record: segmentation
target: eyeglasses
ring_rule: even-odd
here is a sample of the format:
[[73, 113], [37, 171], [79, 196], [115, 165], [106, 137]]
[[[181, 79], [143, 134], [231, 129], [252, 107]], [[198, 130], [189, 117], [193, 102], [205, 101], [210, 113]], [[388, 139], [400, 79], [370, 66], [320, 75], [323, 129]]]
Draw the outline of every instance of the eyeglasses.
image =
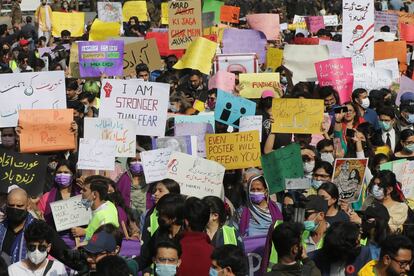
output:
[[407, 267], [407, 266], [410, 267], [414, 264], [413, 263], [414, 260], [406, 261], [401, 261], [396, 259], [392, 257], [390, 257], [392, 260], [398, 263], [401, 269], [403, 269]]
[[39, 244], [40, 245], [32, 244], [28, 244], [27, 247], [28, 251], [33, 252], [37, 249], [36, 248], [41, 252], [45, 252], [46, 251], [48, 246], [47, 245]]

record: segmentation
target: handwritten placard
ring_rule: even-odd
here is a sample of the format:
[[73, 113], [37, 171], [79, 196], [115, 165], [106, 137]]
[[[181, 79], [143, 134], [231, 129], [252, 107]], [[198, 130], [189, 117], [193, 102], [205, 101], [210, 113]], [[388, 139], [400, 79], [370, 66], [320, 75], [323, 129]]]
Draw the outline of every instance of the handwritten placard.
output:
[[266, 48], [267, 40], [263, 33], [255, 30], [229, 29], [225, 29], [223, 35], [222, 48], [223, 54], [238, 54], [255, 53], [259, 58], [259, 63], [264, 63], [266, 58]]
[[339, 20], [337, 15], [325, 15], [327, 16], [323, 16], [324, 24], [326, 26], [338, 26], [339, 24]]
[[287, 99], [273, 99], [272, 107], [272, 111], [274, 122], [272, 125], [272, 132], [281, 133], [291, 133], [314, 134], [319, 134], [323, 120], [324, 106], [323, 100], [299, 99]]
[[95, 19], [92, 24], [89, 34], [89, 41], [104, 41], [114, 37], [118, 37], [120, 35], [120, 31], [121, 25], [119, 22], [104, 22], [98, 19]]
[[201, 6], [201, 1], [179, 0], [181, 1], [169, 1], [169, 27], [168, 31], [169, 35], [169, 43], [170, 49], [187, 49], [190, 43], [197, 37], [202, 36]]
[[[169, 136], [157, 138], [153, 138], [152, 141], [152, 145], [153, 149], [159, 149], [168, 148], [172, 151], [176, 151], [186, 153], [192, 155], [197, 156], [197, 136], [188, 135], [184, 135], [180, 136], [176, 135], [177, 136]], [[179, 124], [175, 125], [179, 127]], [[205, 134], [204, 132], [203, 139]]]
[[247, 131], [249, 132], [244, 132], [224, 134], [210, 134], [206, 135], [206, 145], [207, 159], [215, 161], [223, 165], [227, 170], [234, 169], [240, 169], [260, 166], [260, 152], [259, 131]]
[[407, 45], [406, 41], [392, 41], [390, 42], [376, 42], [374, 46], [375, 46], [375, 60], [382, 60], [386, 59], [397, 58], [399, 62], [400, 73], [401, 72], [405, 70], [407, 66], [407, 62], [406, 49]]
[[89, 224], [89, 222], [92, 216], [92, 212], [90, 208], [86, 209], [81, 202], [82, 198], [82, 195], [78, 195], [65, 200], [61, 200], [50, 203], [50, 207], [52, 211], [53, 219], [56, 227], [56, 231], [62, 231], [67, 230], [72, 228]]
[[191, 123], [175, 123], [175, 135], [178, 136], [186, 136], [190, 135], [192, 136], [196, 136], [197, 140], [197, 154], [194, 154], [201, 157], [205, 157], [206, 155], [205, 135], [209, 133], [214, 133], [213, 128], [209, 123], [203, 122], [199, 122], [197, 123], [193, 122]]
[[217, 71], [216, 74], [211, 77], [208, 83], [208, 88], [211, 89], [217, 88], [227, 92], [231, 92], [234, 90], [235, 82], [235, 75], [236, 74], [225, 71]]
[[52, 71], [48, 72], [23, 73], [15, 74], [0, 74], [0, 127], [13, 127], [17, 126], [19, 110], [26, 109], [62, 109], [66, 108], [66, 98], [65, 79], [63, 71]]
[[168, 163], [171, 155], [173, 151], [171, 148], [162, 148], [154, 150], [146, 151], [141, 153], [141, 158], [143, 166], [145, 177], [147, 183], [155, 182], [166, 178], [167, 174]]
[[223, 5], [225, 6], [221, 6], [220, 13], [220, 21], [222, 22], [235, 23], [239, 23], [240, 7]]
[[95, 170], [108, 170], [113, 171], [115, 167], [115, 160], [116, 142], [109, 140], [100, 140], [89, 138], [81, 138], [79, 144], [79, 154], [77, 166], [78, 169]]
[[54, 110], [19, 110], [19, 126], [21, 127], [20, 142], [20, 152], [25, 153], [48, 152], [64, 150], [71, 150], [75, 149], [75, 139], [74, 135], [71, 131], [71, 124], [73, 120], [73, 109], [56, 109]]
[[274, 71], [279, 67], [282, 65], [283, 55], [283, 51], [282, 49], [274, 48], [269, 48], [267, 49], [266, 60], [266, 65], [268, 69], [272, 69], [272, 71]]
[[224, 194], [223, 186], [223, 182], [225, 167], [218, 163], [213, 161], [198, 157], [194, 157], [183, 153], [175, 152], [169, 158], [167, 177], [177, 181], [180, 185], [181, 194], [201, 198], [212, 195], [223, 198]]
[[134, 120], [137, 125], [137, 135], [164, 136], [167, 117], [170, 85], [162, 83], [147, 82], [137, 79], [126, 80], [102, 79], [101, 96], [100, 117], [107, 118], [129, 119]]
[[361, 67], [359, 68], [354, 68], [353, 70], [354, 78], [354, 82], [353, 89], [362, 88], [368, 91], [375, 89], [388, 88], [392, 85], [393, 79], [393, 75], [391, 70], [384, 69], [380, 68], [369, 68], [371, 67], [365, 68]]
[[325, 27], [324, 19], [323, 16], [307, 16], [305, 19], [306, 24], [309, 31], [309, 32], [313, 33], [317, 33], [320, 29], [324, 29]]
[[147, 12], [147, 5], [146, 1], [126, 1], [123, 6], [123, 11], [122, 9], [123, 15], [123, 20], [124, 22], [128, 22], [128, 21], [131, 17], [136, 16], [138, 17], [139, 21], [148, 21]]
[[330, 59], [341, 58], [342, 56], [342, 44], [343, 43], [334, 41], [326, 40], [321, 40], [323, 39], [319, 40], [319, 45], [325, 45], [328, 47], [329, 51], [329, 57]]
[[240, 124], [239, 131], [241, 132], [245, 132], [255, 130], [259, 132], [259, 141], [263, 140], [262, 139], [262, 124], [263, 116], [261, 115], [254, 115], [252, 116], [244, 116], [240, 118]]
[[85, 13], [81, 12], [70, 13], [62, 12], [52, 12], [52, 35], [55, 37], [60, 37], [63, 30], [67, 30], [71, 32], [71, 37], [79, 37], [83, 35], [84, 31], [85, 17]]
[[105, 22], [122, 22], [122, 3], [118, 2], [98, 2], [97, 4], [97, 8], [98, 18], [101, 20]]
[[279, 79], [280, 81], [279, 73], [250, 73], [246, 74], [239, 74], [239, 80], [242, 88], [240, 92], [240, 96], [247, 98], [261, 98], [262, 92], [266, 90], [270, 90], [274, 92], [275, 97], [279, 97]]
[[376, 32], [380, 32], [381, 28], [385, 26], [387, 26], [390, 28], [390, 32], [395, 33], [398, 31], [398, 18], [399, 20], [398, 14], [393, 14], [386, 11], [375, 11], [375, 30]]
[[277, 40], [279, 36], [280, 27], [279, 24], [279, 14], [267, 13], [262, 13], [260, 14], [250, 14], [246, 15], [247, 22], [251, 29], [263, 32], [268, 40]]
[[84, 118], [84, 138], [90, 138], [104, 140], [110, 140], [116, 142], [116, 148], [115, 157], [136, 157], [136, 135], [137, 131], [135, 122], [132, 120], [109, 118]]
[[29, 195], [36, 196], [43, 193], [44, 180], [46, 176], [47, 166], [48, 160], [47, 156], [43, 156], [30, 154], [23, 154], [11, 151], [0, 149], [0, 192], [4, 193], [8, 193], [8, 187], [12, 185], [17, 185], [27, 191]]
[[124, 50], [123, 65], [124, 75], [128, 76], [136, 73], [135, 68], [137, 64], [143, 63], [148, 65], [150, 71], [159, 70], [162, 66], [161, 58], [156, 41], [154, 38], [142, 41], [138, 41], [131, 43], [125, 44]]
[[158, 47], [159, 53], [161, 56], [165, 57], [169, 55], [174, 55], [178, 58], [182, 57], [184, 53], [184, 50], [173, 50], [169, 48], [168, 36], [168, 32], [147, 32], [146, 35], [146, 39], [154, 38], [156, 41]]

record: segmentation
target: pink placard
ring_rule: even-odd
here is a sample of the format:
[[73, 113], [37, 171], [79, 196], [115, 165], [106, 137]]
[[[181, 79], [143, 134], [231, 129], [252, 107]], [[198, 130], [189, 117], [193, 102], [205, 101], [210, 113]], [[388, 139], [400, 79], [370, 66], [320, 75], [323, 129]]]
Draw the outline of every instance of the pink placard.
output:
[[268, 40], [277, 40], [279, 36], [280, 29], [279, 20], [279, 14], [251, 14], [246, 16], [248, 24], [250, 27], [252, 29], [263, 32]]
[[351, 100], [351, 96], [353, 87], [353, 71], [352, 62], [351, 58], [339, 58], [335, 59], [331, 59], [315, 63], [315, 67], [320, 87], [321, 86], [333, 86], [339, 94], [341, 103], [343, 103]]
[[408, 43], [413, 43], [414, 41], [414, 24], [406, 24], [402, 23], [401, 25], [400, 23], [400, 32], [401, 40], [405, 40]]
[[208, 84], [208, 88], [211, 89], [215, 88], [220, 89], [227, 92], [232, 92], [234, 88], [235, 82], [235, 75], [236, 74], [225, 71], [218, 71], [216, 74], [211, 77]]
[[307, 29], [312, 33], [317, 33], [320, 29], [324, 29], [325, 27], [323, 16], [309, 16], [305, 18], [306, 26], [307, 24]]

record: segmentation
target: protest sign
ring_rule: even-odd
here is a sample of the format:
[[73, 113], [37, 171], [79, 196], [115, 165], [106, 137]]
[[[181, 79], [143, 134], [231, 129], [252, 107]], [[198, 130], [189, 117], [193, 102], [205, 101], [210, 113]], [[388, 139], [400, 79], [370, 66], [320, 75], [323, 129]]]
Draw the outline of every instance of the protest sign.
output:
[[141, 158], [146, 182], [149, 183], [159, 181], [166, 178], [167, 174], [168, 164], [171, 155], [173, 151], [171, 148], [162, 148], [158, 149], [141, 152]]
[[380, 32], [382, 27], [387, 26], [390, 28], [390, 32], [395, 34], [398, 30], [398, 14], [393, 14], [386, 11], [375, 11], [375, 32]]
[[81, 77], [101, 77], [103, 74], [107, 76], [123, 76], [123, 64], [124, 42], [119, 40], [109, 40], [107, 41], [94, 42], [90, 41], [80, 41], [78, 45], [79, 57], [79, 68]]
[[128, 22], [131, 17], [136, 16], [138, 17], [139, 21], [148, 21], [147, 12], [147, 5], [146, 1], [128, 1], [124, 2], [123, 8], [122, 11], [123, 20], [124, 22]]
[[333, 179], [332, 182], [338, 187], [339, 193], [339, 198], [349, 203], [355, 202], [359, 199], [362, 189], [365, 174], [368, 163], [368, 159], [340, 158], [335, 159]]
[[197, 154], [193, 154], [201, 157], [205, 157], [206, 155], [205, 135], [207, 134], [214, 133], [213, 128], [209, 123], [175, 123], [175, 135], [178, 136], [182, 136], [187, 135], [196, 136], [197, 140]]
[[400, 81], [400, 86], [397, 95], [396, 101], [396, 105], [398, 105], [399, 106], [401, 102], [401, 96], [408, 92], [410, 93], [414, 92], [414, 81], [404, 75], [402, 75]]
[[208, 113], [206, 114], [198, 115], [194, 116], [186, 115], [179, 115], [174, 117], [174, 124], [176, 125], [182, 123], [206, 123], [210, 125], [214, 133], [215, 121], [214, 114], [212, 113]]
[[304, 18], [307, 26], [307, 29], [312, 33], [317, 33], [320, 29], [324, 29], [325, 28], [324, 17], [322, 16], [308, 16]]
[[71, 130], [71, 124], [73, 121], [73, 109], [47, 109], [39, 110], [19, 110], [19, 126], [21, 127], [20, 142], [20, 152], [25, 153], [48, 152], [67, 150], [71, 150], [75, 149], [75, 137]]
[[182, 58], [175, 64], [173, 68], [178, 69], [190, 68], [198, 70], [203, 73], [208, 75], [211, 71], [212, 61], [218, 44], [207, 39], [202, 37], [198, 37], [190, 44], [187, 50]]
[[286, 178], [285, 181], [285, 186], [286, 190], [303, 190], [310, 189], [311, 187], [311, 179], [309, 178]]
[[225, 5], [223, 4], [225, 3], [220, 1], [214, 0], [210, 1], [204, 1], [203, 5], [202, 10], [203, 13], [212, 12], [214, 12], [214, 21], [216, 24], [220, 23], [221, 6]]
[[92, 216], [92, 212], [90, 208], [88, 209], [85, 208], [81, 201], [82, 199], [82, 195], [78, 195], [65, 200], [61, 200], [50, 203], [50, 207], [52, 212], [54, 222], [56, 229], [58, 232], [70, 229], [74, 227], [88, 225], [90, 220]]
[[170, 1], [168, 5], [169, 5], [169, 11], [168, 15], [169, 19], [169, 26], [168, 30], [169, 38], [169, 49], [187, 49], [191, 43], [198, 37], [202, 36], [201, 6], [201, 1], [183, 0], [179, 1]]
[[324, 105], [323, 100], [299, 99], [288, 99], [285, 98], [281, 99], [273, 99], [272, 107], [272, 111], [274, 122], [272, 125], [272, 132], [281, 133], [292, 133], [313, 134], [317, 134], [321, 133], [321, 126], [323, 121]]
[[406, 42], [404, 41], [394, 41], [390, 42], [376, 42], [375, 45], [375, 60], [382, 60], [386, 59], [397, 58], [400, 64], [399, 65], [400, 71], [404, 71], [405, 70], [407, 66], [406, 49]]
[[234, 88], [235, 84], [235, 74], [233, 73], [228, 72], [224, 71], [218, 71], [211, 77], [208, 83], [208, 88], [211, 89], [215, 88], [220, 89], [227, 92], [232, 92]]
[[253, 115], [251, 116], [244, 116], [240, 118], [239, 132], [243, 132], [255, 130], [259, 132], [259, 141], [263, 140], [262, 139], [262, 124], [263, 116], [261, 115]]
[[66, 108], [66, 100], [65, 79], [63, 71], [51, 71], [49, 72], [33, 72], [14, 74], [0, 74], [0, 127], [17, 127], [18, 115], [19, 110], [26, 109], [62, 109]]
[[397, 40], [398, 40], [396, 34], [388, 32], [375, 32], [374, 35], [374, 40], [376, 41], [380, 41], [391, 42]]
[[168, 2], [162, 2], [161, 5], [161, 24], [164, 25], [168, 25]]
[[214, 72], [221, 71], [245, 73], [257, 73], [259, 70], [259, 66], [257, 56], [253, 53], [251, 54], [216, 54], [214, 61]]
[[215, 16], [214, 12], [203, 12], [202, 15], [202, 25], [203, 29], [206, 28], [213, 26], [215, 21]]
[[362, 88], [368, 91], [376, 89], [386, 88], [388, 89], [392, 84], [393, 80], [392, 71], [380, 68], [367, 67], [365, 68], [353, 68], [354, 78], [354, 82], [353, 89]]
[[84, 31], [85, 18], [85, 14], [82, 12], [69, 13], [63, 12], [52, 12], [52, 22], [53, 20], [52, 29], [52, 35], [55, 37], [61, 37], [61, 31], [66, 30], [70, 31], [72, 37], [79, 37], [83, 35]]
[[338, 26], [339, 24], [339, 20], [337, 15], [327, 15], [323, 16], [324, 25], [327, 26]]
[[278, 73], [252, 73], [248, 74], [239, 74], [239, 82], [242, 88], [240, 91], [240, 96], [247, 98], [261, 98], [262, 92], [266, 90], [270, 90], [274, 92], [275, 97], [280, 97], [279, 84], [280, 77]]
[[414, 162], [405, 160], [397, 163], [395, 161], [392, 165], [392, 170], [395, 174], [398, 182], [401, 183], [401, 190], [407, 200], [408, 199], [411, 204], [414, 199]]
[[96, 170], [108, 170], [113, 171], [115, 168], [116, 142], [111, 140], [99, 140], [91, 138], [81, 138], [79, 142], [79, 154], [78, 158], [77, 169]]
[[163, 83], [147, 82], [137, 79], [124, 80], [116, 79], [102, 79], [101, 96], [101, 103], [99, 116], [103, 118], [109, 118], [130, 119], [134, 120], [137, 125], [137, 135], [160, 136], [164, 136], [165, 128], [166, 124], [170, 85]]
[[255, 102], [245, 99], [245, 98], [233, 96], [232, 94], [228, 93], [218, 90], [217, 96], [217, 100], [214, 113], [215, 117], [215, 120], [224, 124], [234, 127], [238, 129], [240, 117], [245, 116], [254, 115], [255, 113], [256, 106]]
[[275, 150], [268, 154], [262, 155], [261, 160], [263, 170], [265, 179], [268, 184], [270, 189], [269, 194], [273, 194], [285, 190], [285, 178], [300, 178], [304, 176], [303, 164], [302, 161], [301, 152], [299, 144], [293, 143], [279, 149]]
[[329, 59], [329, 51], [327, 46], [315, 45], [286, 45], [284, 49], [284, 66], [288, 69], [293, 73], [292, 80], [294, 84], [295, 84], [301, 81], [307, 82], [310, 81], [317, 81], [317, 76], [315, 68], [314, 63]]
[[73, 42], [70, 49], [69, 65], [70, 77], [75, 78], [80, 78], [79, 65], [78, 47], [78, 43], [77, 42]]
[[235, 23], [239, 23], [240, 7], [223, 5], [225, 6], [221, 6], [220, 11], [220, 21], [222, 22]]
[[223, 54], [238, 54], [255, 53], [259, 58], [259, 63], [264, 63], [266, 56], [266, 51], [265, 47], [267, 42], [267, 40], [263, 33], [255, 30], [229, 29], [225, 29], [224, 31], [222, 45], [223, 43], [223, 49], [222, 47]]
[[352, 62], [351, 58], [341, 58], [337, 59], [332, 59], [315, 63], [315, 68], [317, 73], [319, 84], [322, 86], [332, 86], [338, 93], [340, 97], [340, 102], [344, 103], [351, 100], [351, 96], [353, 91], [353, 79], [354, 81], [353, 73]]
[[393, 59], [388, 59], [375, 61], [375, 67], [389, 70], [392, 72], [393, 81], [398, 82], [399, 82], [400, 76], [399, 68], [398, 66], [398, 62], [397, 58], [391, 58]]
[[146, 35], [146, 40], [153, 38], [156, 40], [157, 45], [159, 52], [161, 56], [165, 57], [169, 55], [175, 55], [178, 57], [176, 58], [180, 58], [184, 55], [184, 50], [173, 50], [169, 49], [168, 36], [168, 32], [147, 32]]
[[343, 10], [342, 53], [344, 57], [351, 57], [354, 67], [360, 66], [373, 65], [374, 59], [374, 0], [360, 0], [357, 2], [354, 0], [343, 0]]
[[97, 5], [97, 9], [98, 17], [101, 21], [108, 22], [122, 22], [122, 3], [120, 2], [98, 2]]
[[48, 47], [38, 48], [39, 57], [41, 58], [50, 56], [51, 59], [54, 59], [58, 57], [58, 53], [63, 50], [70, 51], [71, 47], [71, 45], [69, 44], [61, 44], [63, 45], [58, 45], [54, 47]]
[[266, 59], [266, 63], [267, 69], [272, 69], [272, 71], [274, 71], [279, 67], [282, 65], [283, 55], [283, 51], [282, 49], [274, 48], [268, 48], [267, 50]]
[[[197, 156], [197, 136], [185, 135], [181, 136], [169, 136], [158, 138], [152, 138], [152, 149], [159, 149], [168, 148], [172, 151], [176, 151], [186, 153], [192, 155]], [[192, 126], [198, 124], [189, 124]], [[204, 139], [205, 132], [204, 130], [203, 139]], [[181, 127], [181, 124], [177, 125]]]
[[207, 159], [215, 161], [223, 165], [227, 170], [236, 169], [240, 169], [260, 166], [260, 152], [259, 131], [247, 131], [249, 132], [244, 132], [220, 134], [206, 134], [206, 147]]
[[342, 56], [342, 44], [343, 43], [334, 41], [326, 40], [319, 40], [319, 45], [325, 45], [328, 47], [329, 51], [329, 57], [330, 59], [341, 58]]
[[406, 24], [402, 23], [401, 25], [400, 23], [400, 36], [401, 40], [405, 40], [408, 43], [412, 44], [414, 41], [414, 24]]
[[136, 135], [137, 131], [135, 122], [131, 120], [127, 120], [111, 118], [89, 118], [85, 117], [84, 120], [84, 138], [90, 138], [100, 140], [110, 140], [116, 142], [116, 148], [115, 157], [136, 157]]
[[12, 185], [17, 185], [27, 191], [28, 194], [32, 196], [37, 196], [43, 193], [43, 188], [45, 181], [48, 161], [48, 157], [39, 155], [29, 154], [23, 154], [3, 149], [0, 149], [0, 192], [8, 194], [8, 187]]
[[118, 22], [104, 22], [98, 19], [95, 19], [92, 24], [89, 34], [89, 41], [102, 41], [119, 36], [121, 27], [121, 24]]
[[398, 24], [403, 24], [401, 23], [408, 24], [414, 24], [414, 14], [401, 11], [393, 10], [389, 10], [386, 12], [390, 14], [394, 14], [398, 15]]
[[168, 165], [167, 179], [168, 177], [176, 181], [180, 184], [180, 194], [202, 198], [206, 196], [215, 196], [223, 198], [224, 194], [223, 186], [223, 182], [225, 167], [216, 162], [178, 152], [172, 152]]
[[247, 22], [251, 29], [263, 32], [268, 40], [277, 40], [279, 37], [280, 26], [279, 25], [279, 14], [269, 13], [262, 13], [260, 14], [250, 14], [246, 15]]
[[295, 37], [293, 41], [295, 45], [318, 45], [320, 39], [316, 37]]
[[159, 70], [162, 66], [160, 54], [157, 47], [156, 40], [152, 38], [141, 41], [130, 43], [125, 44], [124, 48], [123, 65], [123, 72], [125, 76], [132, 75], [136, 74], [135, 68], [137, 64], [143, 63], [148, 65], [150, 71]]

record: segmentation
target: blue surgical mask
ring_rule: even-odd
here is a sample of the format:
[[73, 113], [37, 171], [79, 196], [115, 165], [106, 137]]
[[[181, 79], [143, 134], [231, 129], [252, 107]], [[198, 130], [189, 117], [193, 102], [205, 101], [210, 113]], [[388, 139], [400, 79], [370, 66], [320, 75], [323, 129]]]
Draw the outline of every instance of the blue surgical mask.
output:
[[414, 124], [414, 114], [409, 114], [407, 120], [408, 123], [413, 124]]
[[312, 187], [316, 190], [322, 185], [323, 181], [319, 180], [312, 179], [311, 184]]
[[83, 199], [82, 197], [81, 202], [81, 204], [88, 210], [90, 208], [91, 208], [93, 202], [92, 201], [88, 199]]
[[408, 152], [414, 152], [414, 144], [411, 144], [404, 147]]
[[388, 131], [392, 128], [392, 124], [388, 122], [380, 121], [379, 120], [379, 124], [382, 130], [384, 131]]
[[159, 263], [161, 264], [156, 264], [155, 273], [158, 276], [172, 276], [176, 275], [176, 270], [177, 266], [173, 264], [163, 264]]
[[309, 220], [311, 221], [304, 221], [304, 226], [305, 230], [309, 231], [310, 232], [314, 232], [316, 230], [317, 226], [317, 225], [314, 220]]
[[211, 267], [209, 271], [209, 276], [218, 276], [218, 271]]

